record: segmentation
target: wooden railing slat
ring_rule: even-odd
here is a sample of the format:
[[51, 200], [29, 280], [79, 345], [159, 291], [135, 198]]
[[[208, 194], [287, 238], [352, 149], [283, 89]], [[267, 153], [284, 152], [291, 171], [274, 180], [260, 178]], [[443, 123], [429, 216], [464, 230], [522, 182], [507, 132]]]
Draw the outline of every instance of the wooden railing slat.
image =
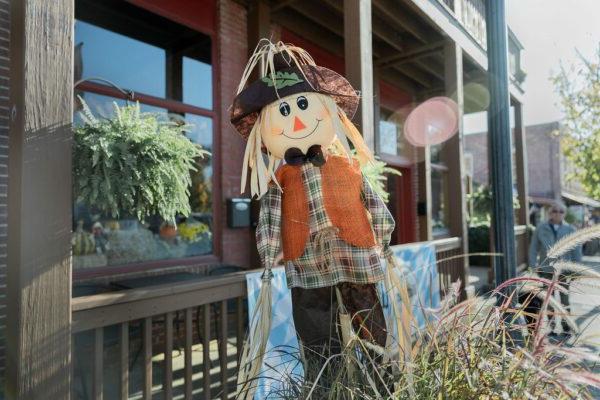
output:
[[120, 392], [120, 396], [121, 400], [127, 400], [129, 396], [129, 322], [123, 322], [120, 326]]
[[102, 400], [103, 396], [103, 361], [104, 339], [104, 327], [94, 329], [94, 346], [93, 369], [93, 380], [92, 384], [93, 388], [93, 400]]
[[163, 386], [164, 398], [167, 400], [171, 400], [173, 396], [172, 389], [172, 366], [173, 358], [172, 360], [173, 346], [173, 313], [170, 312], [165, 315], [165, 338], [164, 361], [164, 371]]
[[203, 342], [203, 388], [204, 396], [205, 400], [211, 400], [210, 379], [210, 368], [211, 364], [210, 355], [210, 317], [210, 305], [207, 304], [203, 306], [203, 332], [202, 336]]
[[243, 348], [244, 333], [244, 301], [243, 297], [238, 297], [236, 302], [237, 314], [236, 341], [237, 353], [236, 358], [239, 362], [242, 352]]
[[192, 341], [193, 337], [192, 310], [191, 308], [186, 308], [185, 313], [185, 334], [184, 357], [184, 364], [185, 386], [185, 399], [191, 400], [193, 391], [192, 382]]
[[220, 340], [218, 341], [219, 347], [219, 354], [221, 373], [221, 384], [222, 394], [221, 398], [224, 400], [228, 399], [227, 376], [227, 347], [228, 325], [228, 301], [222, 301], [220, 308]]
[[144, 318], [143, 327], [143, 360], [144, 364], [143, 375], [144, 380], [143, 391], [143, 400], [152, 400], [152, 317]]

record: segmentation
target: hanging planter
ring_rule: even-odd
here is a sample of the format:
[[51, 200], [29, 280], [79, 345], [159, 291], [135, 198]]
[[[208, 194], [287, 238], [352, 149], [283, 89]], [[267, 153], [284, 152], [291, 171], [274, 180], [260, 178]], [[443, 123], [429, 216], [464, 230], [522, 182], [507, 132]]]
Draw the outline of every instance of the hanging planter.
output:
[[191, 183], [190, 171], [196, 171], [195, 160], [211, 154], [188, 139], [184, 133], [190, 130], [190, 126], [163, 119], [160, 115], [140, 111], [139, 103], [125, 105], [121, 107], [114, 103], [114, 118], [96, 118], [83, 99], [79, 98], [83, 107], [80, 113], [83, 121], [82, 125], [74, 128], [73, 164], [74, 176], [74, 190], [77, 200], [115, 218], [121, 215], [133, 215], [141, 221], [152, 215], [159, 215], [165, 220], [174, 224], [176, 214], [189, 215], [191, 211], [189, 201], [189, 190]]

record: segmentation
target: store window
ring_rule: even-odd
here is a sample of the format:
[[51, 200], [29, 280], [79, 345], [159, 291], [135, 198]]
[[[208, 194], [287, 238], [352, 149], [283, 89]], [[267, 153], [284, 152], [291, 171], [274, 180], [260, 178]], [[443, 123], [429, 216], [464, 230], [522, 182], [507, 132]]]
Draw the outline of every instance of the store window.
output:
[[438, 145], [430, 147], [431, 155], [431, 186], [432, 208], [432, 229], [434, 235], [444, 235], [448, 233], [449, 220], [448, 197], [448, 179], [448, 167], [441, 161], [441, 153], [442, 147]]
[[[173, 21], [123, 1], [94, 2], [87, 0], [77, 0], [76, 5], [75, 40], [75, 70], [76, 94], [82, 97], [96, 115], [110, 117], [113, 112], [113, 101], [122, 106], [127, 102], [116, 87], [134, 92], [142, 110], [159, 114], [166, 120], [184, 121], [194, 127], [183, 135], [212, 153], [213, 148], [213, 88], [210, 37]], [[91, 205], [81, 204], [74, 198], [73, 221], [73, 264], [75, 275], [84, 271], [102, 272], [102, 268], [113, 273], [121, 267], [126, 271], [133, 266], [165, 266], [195, 259], [213, 253], [213, 171], [212, 156], [197, 160], [197, 171], [193, 172], [189, 199], [192, 212], [189, 217], [177, 216], [175, 229], [158, 216], [151, 216], [143, 222], [128, 214], [113, 218], [100, 212]], [[74, 124], [82, 123], [77, 113], [81, 105], [77, 103], [74, 116]]]
[[379, 132], [379, 149], [380, 153], [396, 156], [401, 156], [409, 160], [412, 156], [412, 147], [404, 137], [402, 119], [398, 113], [393, 113], [385, 109], [380, 109]]

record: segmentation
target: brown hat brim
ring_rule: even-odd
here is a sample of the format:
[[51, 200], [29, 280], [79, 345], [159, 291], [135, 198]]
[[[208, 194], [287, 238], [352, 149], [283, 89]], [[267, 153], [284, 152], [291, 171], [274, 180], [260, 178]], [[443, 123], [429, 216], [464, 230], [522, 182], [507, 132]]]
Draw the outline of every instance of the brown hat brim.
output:
[[341, 75], [336, 72], [324, 67], [309, 65], [301, 65], [301, 70], [296, 67], [279, 70], [283, 73], [295, 74], [299, 78], [297, 82], [290, 85], [283, 85], [275, 90], [275, 85], [267, 79], [263, 80], [259, 79], [252, 83], [236, 96], [232, 105], [230, 117], [231, 122], [244, 139], [248, 138], [261, 110], [266, 106], [283, 98], [297, 93], [308, 92], [314, 92], [331, 96], [339, 107], [345, 112], [349, 119], [353, 118], [359, 103], [359, 96], [349, 82]]

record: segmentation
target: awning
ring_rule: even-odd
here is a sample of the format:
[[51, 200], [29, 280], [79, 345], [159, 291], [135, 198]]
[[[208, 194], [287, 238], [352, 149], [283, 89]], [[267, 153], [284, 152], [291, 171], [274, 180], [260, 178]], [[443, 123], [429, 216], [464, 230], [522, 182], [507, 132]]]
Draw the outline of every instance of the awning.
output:
[[537, 196], [528, 196], [530, 204], [531, 203], [533, 203], [545, 205], [553, 205], [556, 200], [552, 198], [541, 197]]
[[595, 200], [583, 195], [576, 194], [569, 192], [564, 191], [561, 193], [563, 197], [567, 200], [584, 205], [587, 205], [596, 208], [600, 208], [600, 201]]

